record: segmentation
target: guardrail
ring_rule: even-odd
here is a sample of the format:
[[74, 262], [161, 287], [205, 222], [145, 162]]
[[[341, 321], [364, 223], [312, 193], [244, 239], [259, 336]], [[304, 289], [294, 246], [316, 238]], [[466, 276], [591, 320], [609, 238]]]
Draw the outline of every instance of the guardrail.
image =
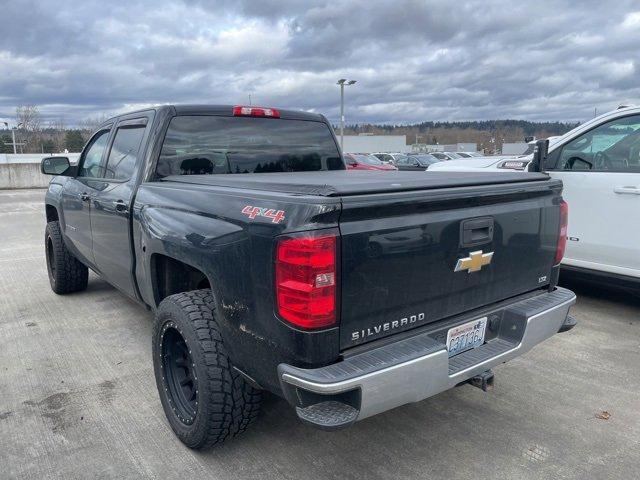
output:
[[[51, 176], [40, 173], [40, 164], [42, 159], [51, 155], [43, 154], [0, 154], [0, 189], [46, 188], [51, 180]], [[68, 157], [72, 163], [77, 162], [80, 154], [78, 153], [57, 154]]]

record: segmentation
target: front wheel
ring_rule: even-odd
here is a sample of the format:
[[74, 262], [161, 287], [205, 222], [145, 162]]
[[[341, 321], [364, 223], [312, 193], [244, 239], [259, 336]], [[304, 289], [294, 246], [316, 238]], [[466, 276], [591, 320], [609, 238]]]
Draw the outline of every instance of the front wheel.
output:
[[88, 268], [77, 259], [67, 248], [64, 242], [58, 220], [47, 223], [45, 231], [45, 250], [48, 274], [51, 288], [56, 294], [65, 294], [85, 290], [88, 283]]
[[246, 382], [242, 376], [232, 368], [216, 323], [213, 299], [210, 290], [199, 290], [172, 295], [163, 300], [156, 313], [153, 334], [153, 360], [156, 382], [164, 411], [171, 427], [180, 440], [190, 448], [199, 449], [211, 447], [243, 432], [258, 416], [261, 400], [261, 393]]

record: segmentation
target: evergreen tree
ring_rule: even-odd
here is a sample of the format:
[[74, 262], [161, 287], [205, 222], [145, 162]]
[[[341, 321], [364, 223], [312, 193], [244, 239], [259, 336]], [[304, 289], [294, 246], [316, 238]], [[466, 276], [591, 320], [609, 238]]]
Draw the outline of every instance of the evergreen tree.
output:
[[65, 135], [65, 141], [64, 139], [65, 148], [70, 152], [80, 152], [83, 147], [85, 142], [82, 134], [80, 130], [68, 130]]
[[13, 153], [12, 139], [10, 135], [4, 135], [0, 136], [0, 153], [5, 154], [9, 153]]
[[43, 153], [54, 153], [56, 150], [55, 144], [53, 140], [51, 139], [47, 139], [42, 142], [42, 149]]

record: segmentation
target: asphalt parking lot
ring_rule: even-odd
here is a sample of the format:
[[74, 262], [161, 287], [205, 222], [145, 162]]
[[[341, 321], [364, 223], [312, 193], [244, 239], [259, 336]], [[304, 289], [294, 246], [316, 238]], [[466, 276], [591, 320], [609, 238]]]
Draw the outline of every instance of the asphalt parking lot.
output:
[[43, 191], [0, 191], [0, 478], [209, 478], [362, 479], [465, 478], [574, 479], [637, 478], [640, 458], [640, 299], [632, 295], [573, 284], [580, 298], [571, 313], [580, 321], [578, 327], [541, 345], [528, 354], [496, 369], [496, 389], [488, 394], [466, 385], [417, 404], [406, 406], [366, 420], [349, 429], [329, 434], [301, 424], [285, 401], [268, 395], [260, 420], [247, 434], [219, 449], [203, 452], [188, 451], [175, 437], [165, 421], [155, 387], [150, 356], [151, 314], [92, 274], [87, 292], [61, 297], [49, 290], [42, 243], [44, 226]]

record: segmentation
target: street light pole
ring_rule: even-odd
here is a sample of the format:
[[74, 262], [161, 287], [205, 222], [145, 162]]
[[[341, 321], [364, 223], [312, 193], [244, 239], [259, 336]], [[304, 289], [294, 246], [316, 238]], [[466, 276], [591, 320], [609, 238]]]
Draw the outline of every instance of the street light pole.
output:
[[[16, 148], [18, 144], [16, 143], [15, 136], [15, 130], [21, 126], [23, 125], [23, 123], [19, 123], [18, 125], [11, 128], [12, 136], [12, 142], [14, 155], [18, 153]], [[6, 122], [1, 122], [8, 128], [9, 128], [9, 124], [5, 121]]]
[[337, 83], [340, 87], [340, 135], [341, 139], [340, 142], [341, 150], [343, 150], [344, 144], [344, 89], [345, 85], [349, 86], [354, 84], [357, 82], [355, 80], [351, 80], [347, 81], [346, 79], [340, 79]]
[[341, 146], [341, 150], [343, 150], [344, 142], [344, 82], [340, 83], [340, 126]]
[[16, 146], [15, 133], [15, 127], [11, 129], [12, 133], [12, 139], [13, 151], [14, 155], [17, 154]]

